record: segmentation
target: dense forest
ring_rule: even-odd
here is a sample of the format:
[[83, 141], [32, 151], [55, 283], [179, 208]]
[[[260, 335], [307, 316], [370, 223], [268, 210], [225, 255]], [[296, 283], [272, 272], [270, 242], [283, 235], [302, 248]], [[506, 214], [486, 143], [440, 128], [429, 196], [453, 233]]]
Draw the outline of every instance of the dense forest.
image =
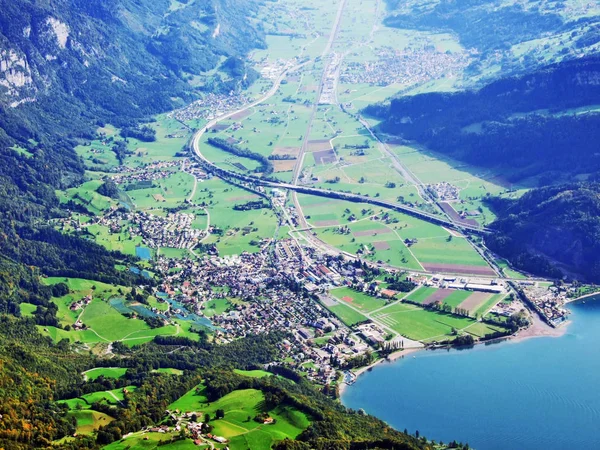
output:
[[491, 204], [500, 218], [490, 226], [498, 232], [487, 239], [487, 245], [493, 250], [509, 258], [512, 264], [518, 268], [543, 275], [557, 277], [561, 275], [559, 268], [584, 275], [588, 281], [600, 282], [600, 183], [590, 182], [547, 187], [531, 190], [518, 200], [490, 199]]
[[573, 174], [600, 171], [600, 160], [597, 155], [600, 138], [600, 113], [575, 114], [575, 108], [592, 107], [600, 103], [600, 57], [591, 57], [550, 66], [526, 75], [498, 80], [478, 90], [453, 93], [432, 93], [394, 99], [387, 105], [376, 105], [366, 108], [365, 112], [385, 119], [380, 130], [398, 136], [406, 141], [424, 145], [430, 149], [476, 165], [506, 168], [505, 178], [513, 182], [546, 173], [545, 179], [571, 179]]

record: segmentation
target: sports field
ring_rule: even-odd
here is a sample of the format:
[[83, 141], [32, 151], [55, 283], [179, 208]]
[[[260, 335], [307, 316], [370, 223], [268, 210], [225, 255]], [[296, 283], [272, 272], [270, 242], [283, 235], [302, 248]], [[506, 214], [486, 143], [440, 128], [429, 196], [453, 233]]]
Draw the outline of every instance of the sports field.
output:
[[373, 297], [361, 292], [356, 291], [350, 288], [338, 288], [330, 291], [330, 294], [336, 298], [342, 303], [347, 303], [351, 305], [355, 308], [367, 313], [383, 307], [387, 303], [385, 299]]

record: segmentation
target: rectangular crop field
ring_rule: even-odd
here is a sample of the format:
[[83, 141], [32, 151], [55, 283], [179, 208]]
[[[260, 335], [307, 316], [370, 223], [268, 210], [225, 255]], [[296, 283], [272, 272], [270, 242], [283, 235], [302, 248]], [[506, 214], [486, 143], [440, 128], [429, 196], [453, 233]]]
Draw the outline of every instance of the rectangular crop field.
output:
[[408, 294], [406, 297], [408, 300], [419, 303], [422, 303], [437, 290], [435, 288], [427, 286], [421, 286], [416, 290]]

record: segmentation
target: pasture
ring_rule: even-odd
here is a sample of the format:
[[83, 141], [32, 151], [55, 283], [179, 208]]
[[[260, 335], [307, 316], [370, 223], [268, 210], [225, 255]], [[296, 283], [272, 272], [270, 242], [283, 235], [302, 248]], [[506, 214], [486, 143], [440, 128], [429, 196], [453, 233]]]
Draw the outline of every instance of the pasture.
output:
[[[212, 433], [230, 439], [230, 449], [258, 449], [270, 448], [274, 442], [288, 438], [293, 439], [305, 429], [310, 423], [309, 418], [303, 413], [289, 406], [278, 406], [272, 409], [265, 410], [264, 396], [261, 391], [254, 389], [247, 389], [234, 391], [211, 403], [202, 394], [202, 384], [197, 388], [191, 390], [167, 408], [171, 410], [177, 409], [183, 412], [189, 412], [196, 411], [211, 416], [211, 424], [214, 428]], [[253, 418], [264, 411], [276, 421], [272, 424], [265, 424], [257, 422]], [[245, 376], [262, 377], [272, 374], [262, 371], [235, 371]], [[213, 416], [219, 408], [225, 412], [224, 419], [217, 419]]]
[[172, 375], [180, 376], [183, 375], [183, 370], [172, 368], [160, 368], [158, 369], [154, 369], [152, 372], [156, 373]]
[[274, 375], [270, 372], [269, 372], [262, 370], [243, 370], [235, 369], [234, 372], [239, 375], [245, 376], [253, 378], [262, 378], [272, 376]]
[[260, 242], [264, 239], [273, 237], [277, 223], [277, 219], [272, 209], [257, 209], [245, 211], [234, 210], [235, 205], [261, 199], [258, 195], [227, 183], [217, 178], [212, 178], [199, 185], [193, 200], [196, 203], [205, 203], [210, 216], [210, 226], [218, 228], [218, 232], [213, 231], [211, 235], [203, 241], [207, 244], [215, 244], [221, 255], [239, 254], [244, 251], [255, 252], [260, 249]]
[[99, 180], [90, 180], [76, 187], [68, 189], [64, 191], [57, 191], [58, 197], [62, 204], [71, 201], [72, 201], [88, 210], [91, 215], [100, 215], [107, 211], [112, 207], [117, 205], [119, 201], [102, 195], [97, 192], [98, 187], [104, 183]]
[[[308, 222], [316, 227], [314, 231], [321, 240], [341, 250], [354, 254], [359, 254], [365, 259], [384, 262], [397, 267], [412, 269], [471, 274], [494, 275], [493, 271], [465, 238], [453, 236], [444, 228], [401, 213], [366, 204], [299, 194], [298, 199]], [[404, 241], [408, 239], [413, 241], [408, 248]], [[343, 229], [339, 226], [348, 227]]]
[[225, 298], [219, 299], [214, 299], [204, 303], [204, 308], [202, 312], [207, 317], [211, 317], [222, 314], [227, 311], [227, 309], [231, 307], [231, 303]]
[[84, 378], [91, 381], [95, 380], [102, 375], [105, 378], [112, 378], [117, 379], [123, 377], [127, 371], [127, 368], [113, 367], [100, 367], [92, 369], [83, 372]]
[[[45, 335], [50, 337], [57, 342], [62, 339], [94, 346], [98, 344], [122, 341], [128, 345], [135, 345], [150, 341], [157, 335], [174, 335], [180, 333], [189, 335], [189, 328], [179, 323], [152, 329], [142, 320], [137, 318], [126, 318], [118, 309], [118, 302], [114, 302], [130, 291], [127, 287], [109, 285], [104, 283], [84, 279], [53, 277], [48, 277], [42, 281], [50, 285], [62, 282], [67, 284], [71, 292], [63, 297], [51, 299], [58, 307], [57, 316], [61, 324], [71, 326], [70, 330], [48, 326], [37, 328]], [[92, 297], [91, 302], [76, 309], [71, 309], [72, 304], [83, 299], [88, 296]], [[72, 327], [78, 319], [87, 327], [82, 330], [77, 330]], [[122, 312], [130, 312], [126, 307]]]
[[78, 434], [87, 435], [91, 434], [101, 426], [107, 425], [115, 419], [110, 416], [97, 411], [89, 410], [82, 410], [78, 411], [69, 411], [67, 416], [75, 418], [77, 425], [76, 429]]
[[[288, 438], [293, 439], [303, 431], [310, 423], [307, 416], [294, 408], [286, 406], [281, 406], [265, 411], [264, 396], [261, 391], [253, 389], [246, 389], [233, 392], [208, 405], [203, 411], [212, 416], [218, 408], [225, 411], [224, 419], [210, 420], [213, 427], [213, 434], [223, 436], [230, 440], [232, 448], [242, 448], [259, 449], [270, 448], [274, 442]], [[251, 420], [260, 412], [267, 412], [276, 422], [272, 424], [264, 424]]]
[[126, 438], [114, 442], [103, 448], [106, 450], [152, 450], [156, 449], [165, 450], [183, 450], [206, 449], [210, 448], [208, 445], [196, 446], [192, 439], [179, 440], [172, 443], [164, 443], [176, 437], [178, 433], [164, 433], [142, 432], [138, 432], [127, 436]]

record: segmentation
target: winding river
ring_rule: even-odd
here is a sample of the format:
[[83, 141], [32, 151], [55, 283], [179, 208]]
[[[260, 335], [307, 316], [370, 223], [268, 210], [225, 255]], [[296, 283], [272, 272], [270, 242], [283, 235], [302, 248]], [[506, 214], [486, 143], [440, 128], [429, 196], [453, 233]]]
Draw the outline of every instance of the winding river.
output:
[[571, 322], [562, 337], [541, 337], [501, 342], [466, 350], [451, 350], [423, 351], [391, 363], [384, 363], [359, 377], [356, 383], [345, 390], [342, 400], [346, 406], [356, 409], [360, 408], [384, 420], [400, 430], [416, 431], [432, 440], [448, 442], [452, 440], [467, 442], [476, 450], [537, 449], [600, 449], [600, 297], [571, 304]]

